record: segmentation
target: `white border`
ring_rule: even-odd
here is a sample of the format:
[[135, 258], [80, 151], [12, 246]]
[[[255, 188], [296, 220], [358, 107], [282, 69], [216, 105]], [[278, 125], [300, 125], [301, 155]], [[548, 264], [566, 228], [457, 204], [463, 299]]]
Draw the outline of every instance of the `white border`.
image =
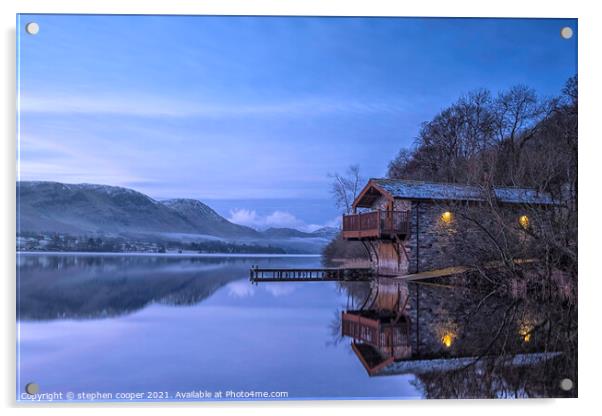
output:
[[[134, 411], [149, 414], [164, 414], [167, 407], [177, 407], [179, 412], [194, 413], [202, 412], [236, 414], [243, 411], [247, 414], [305, 414], [315, 408], [330, 412], [340, 409], [348, 414], [364, 414], [372, 408], [380, 412], [416, 412], [438, 415], [461, 411], [464, 415], [486, 413], [493, 415], [527, 411], [531, 413], [562, 414], [577, 414], [599, 406], [594, 402], [598, 394], [601, 340], [599, 298], [602, 292], [597, 262], [600, 231], [600, 177], [602, 140], [599, 136], [599, 102], [602, 98], [599, 76], [602, 72], [599, 41], [602, 37], [602, 23], [594, 1], [555, 1], [528, 2], [524, 0], [507, 0], [495, 2], [460, 0], [383, 1], [377, 0], [207, 0], [196, 3], [190, 0], [106, 0], [82, 1], [2, 0], [0, 4], [2, 27], [2, 78], [1, 125], [3, 130], [1, 183], [2, 201], [0, 263], [3, 267], [2, 310], [2, 373], [0, 388], [3, 406], [14, 407], [15, 387], [15, 186], [15, 119], [15, 13], [108, 13], [131, 14], [230, 14], [387, 16], [548, 17], [579, 17], [580, 154], [580, 259], [579, 400], [483, 401], [361, 402], [320, 402], [266, 403], [154, 404], [128, 406], [128, 413]], [[46, 407], [47, 412], [61, 414], [80, 414], [83, 406]], [[122, 405], [104, 405], [100, 408], [85, 409], [94, 414], [105, 414], [108, 407], [122, 409]]]

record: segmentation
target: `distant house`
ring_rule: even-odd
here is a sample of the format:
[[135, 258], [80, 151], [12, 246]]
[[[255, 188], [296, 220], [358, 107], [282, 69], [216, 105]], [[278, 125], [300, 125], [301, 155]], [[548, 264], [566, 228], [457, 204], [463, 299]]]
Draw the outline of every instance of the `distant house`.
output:
[[455, 209], [461, 206], [478, 205], [493, 200], [510, 215], [516, 216], [517, 225], [528, 228], [530, 219], [526, 207], [543, 207], [555, 205], [549, 194], [538, 193], [535, 189], [507, 187], [497, 187], [490, 189], [482, 189], [475, 186], [417, 181], [386, 179], [370, 179], [353, 203], [353, 214], [343, 216], [343, 239], [361, 241], [369, 252], [374, 267], [383, 275], [397, 275], [421, 272], [456, 265], [448, 254], [453, 249], [449, 236], [455, 225]]

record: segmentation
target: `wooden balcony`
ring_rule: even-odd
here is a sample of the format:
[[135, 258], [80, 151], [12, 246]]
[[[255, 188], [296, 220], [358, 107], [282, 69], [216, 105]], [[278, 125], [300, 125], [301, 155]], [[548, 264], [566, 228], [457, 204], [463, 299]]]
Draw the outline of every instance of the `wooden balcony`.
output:
[[343, 215], [343, 238], [352, 240], [363, 239], [370, 239], [393, 238], [396, 236], [400, 238], [404, 238], [409, 235], [410, 229], [409, 212], [405, 211], [386, 211], [378, 210], [365, 213], [347, 215]]

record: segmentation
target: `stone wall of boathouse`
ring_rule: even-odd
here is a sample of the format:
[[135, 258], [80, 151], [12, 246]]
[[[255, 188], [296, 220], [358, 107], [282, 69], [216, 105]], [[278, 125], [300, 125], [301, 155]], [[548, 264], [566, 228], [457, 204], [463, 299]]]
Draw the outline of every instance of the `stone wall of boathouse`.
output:
[[[461, 204], [450, 202], [422, 201], [402, 201], [408, 205], [410, 216], [410, 234], [401, 241], [382, 241], [378, 243], [379, 258], [378, 265], [379, 273], [386, 275], [402, 275], [422, 272], [454, 266], [469, 265], [472, 261], [468, 258], [463, 258], [462, 252], [458, 251], [457, 243], [458, 239], [463, 240], [466, 244], [467, 238], [473, 238], [476, 244], [488, 238], [474, 223], [462, 219], [457, 213], [466, 208]], [[527, 213], [516, 205], [509, 205], [504, 207], [502, 214], [512, 221], [516, 220], [517, 231], [519, 217]], [[526, 237], [526, 234], [520, 233], [516, 235]]]
[[[454, 212], [453, 205], [427, 201], [419, 202], [413, 201], [411, 205], [410, 235], [404, 242], [405, 250], [408, 254], [407, 265], [408, 263], [407, 273], [409, 274], [444, 268], [457, 265], [457, 253], [454, 253], [454, 235], [457, 231], [458, 220]], [[448, 213], [448, 218], [442, 215]]]

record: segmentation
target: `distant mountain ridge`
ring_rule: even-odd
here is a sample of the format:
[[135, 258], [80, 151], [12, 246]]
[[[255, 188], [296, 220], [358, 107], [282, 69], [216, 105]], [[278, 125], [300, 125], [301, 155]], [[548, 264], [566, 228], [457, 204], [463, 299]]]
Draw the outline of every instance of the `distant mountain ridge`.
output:
[[129, 235], [151, 233], [204, 235], [222, 238], [255, 240], [274, 238], [330, 238], [336, 234], [336, 229], [326, 227], [309, 233], [289, 228], [271, 228], [262, 232], [249, 227], [230, 222], [204, 203], [194, 199], [174, 199], [158, 201], [140, 192], [127, 188], [106, 185], [86, 184], [67, 184], [56, 182], [22, 181], [17, 183], [17, 233], [24, 232], [82, 234], [92, 233]]
[[335, 236], [338, 232], [337, 228], [327, 227], [323, 227], [312, 232], [306, 232], [291, 228], [277, 228], [273, 227], [265, 230], [263, 232], [264, 235], [270, 237], [298, 238], [307, 238], [326, 237], [331, 238]]
[[142, 193], [126, 188], [105, 185], [83, 184], [64, 184], [56, 182], [17, 182], [18, 231], [73, 233], [140, 233], [151, 232], [205, 234], [223, 237], [256, 237], [260, 234], [251, 228], [231, 223], [200, 201], [181, 199], [157, 201]]
[[165, 206], [175, 211], [193, 225], [198, 232], [202, 234], [227, 237], [233, 236], [254, 237], [258, 237], [259, 233], [253, 228], [233, 223], [224, 218], [211, 208], [205, 204], [195, 199], [171, 199], [160, 202]]

